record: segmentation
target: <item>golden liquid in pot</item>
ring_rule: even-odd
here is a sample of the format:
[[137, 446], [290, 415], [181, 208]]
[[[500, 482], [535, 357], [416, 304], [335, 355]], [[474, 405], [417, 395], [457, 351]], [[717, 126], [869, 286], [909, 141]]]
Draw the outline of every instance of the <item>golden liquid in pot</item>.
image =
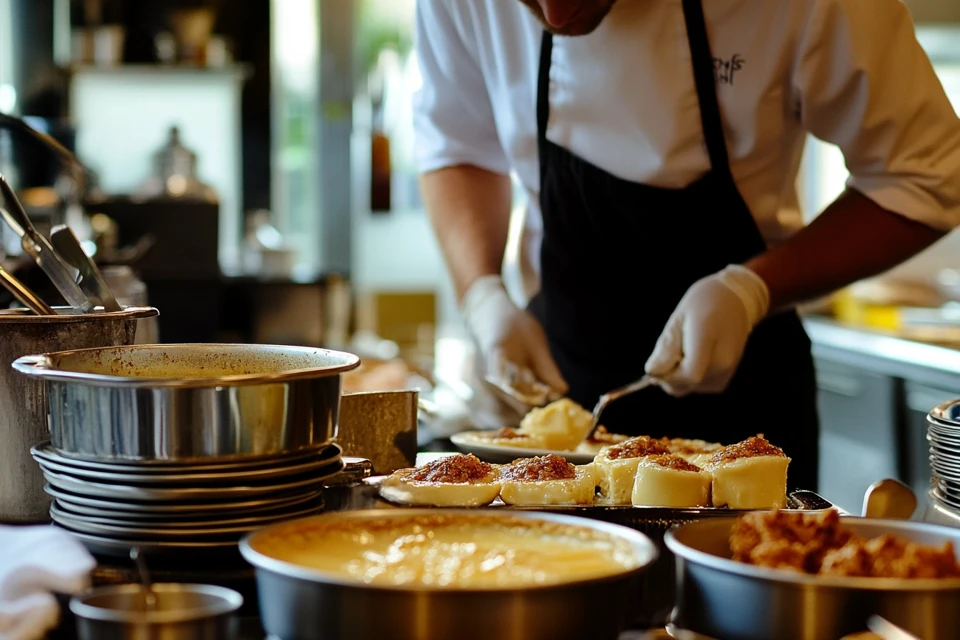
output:
[[333, 577], [374, 585], [471, 589], [510, 589], [566, 583], [618, 575], [638, 567], [642, 561], [634, 547], [624, 540], [586, 527], [502, 516], [480, 517], [436, 516], [417, 516], [385, 519], [315, 520], [287, 525], [252, 540], [252, 548], [269, 557], [298, 566], [320, 571]]

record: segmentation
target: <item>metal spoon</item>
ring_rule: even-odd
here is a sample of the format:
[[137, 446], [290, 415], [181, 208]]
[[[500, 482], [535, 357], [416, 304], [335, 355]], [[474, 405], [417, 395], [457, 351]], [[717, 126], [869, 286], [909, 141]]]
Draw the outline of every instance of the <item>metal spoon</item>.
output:
[[152, 586], [146, 564], [138, 547], [133, 547], [130, 551], [130, 556], [136, 565], [140, 580], [143, 595], [147, 611], [153, 611], [156, 607], [156, 598]]
[[870, 631], [885, 640], [918, 640], [920, 639], [905, 630], [881, 617], [881, 616], [874, 615], [869, 618], [867, 625]]
[[18, 300], [37, 315], [57, 315], [54, 309], [47, 304], [35, 293], [9, 272], [0, 265], [0, 283], [5, 288]]
[[87, 255], [73, 231], [67, 225], [56, 225], [51, 231], [51, 241], [54, 247], [68, 264], [78, 269], [82, 278], [80, 285], [85, 294], [90, 298], [97, 298], [106, 312], [120, 312], [122, 309], [94, 261]]
[[875, 483], [868, 488], [865, 495], [862, 512], [862, 517], [876, 518], [901, 519], [905, 520], [911, 517], [916, 509], [918, 502], [914, 492], [906, 485], [896, 479], [885, 479]]

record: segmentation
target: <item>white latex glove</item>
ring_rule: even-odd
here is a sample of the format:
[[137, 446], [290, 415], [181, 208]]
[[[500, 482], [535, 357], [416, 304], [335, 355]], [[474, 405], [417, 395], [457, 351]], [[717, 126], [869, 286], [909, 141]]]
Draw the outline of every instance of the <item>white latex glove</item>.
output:
[[719, 393], [725, 389], [736, 371], [753, 328], [769, 311], [769, 291], [765, 283], [756, 273], [741, 265], [732, 265], [719, 272], [699, 280], [690, 287], [669, 319], [645, 367], [647, 373], [663, 380], [661, 385], [670, 395], [681, 396], [692, 392]]
[[0, 640], [39, 640], [58, 624], [60, 611], [54, 593], [77, 595], [89, 586], [91, 573], [97, 563], [81, 543], [68, 533], [50, 526], [34, 526], [28, 527], [0, 526]]
[[499, 276], [484, 276], [473, 283], [465, 295], [461, 308], [464, 319], [478, 345], [486, 374], [505, 381], [534, 379], [547, 385], [561, 394], [565, 394], [568, 387], [551, 355], [545, 333], [537, 320], [528, 312], [517, 307], [509, 297]]

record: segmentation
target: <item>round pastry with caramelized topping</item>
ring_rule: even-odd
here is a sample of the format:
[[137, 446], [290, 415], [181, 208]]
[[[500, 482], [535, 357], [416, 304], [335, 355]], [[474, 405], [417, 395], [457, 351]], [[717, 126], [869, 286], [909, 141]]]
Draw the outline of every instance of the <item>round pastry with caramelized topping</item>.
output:
[[595, 458], [594, 464], [597, 468], [597, 479], [605, 503], [617, 505], [631, 505], [635, 478], [640, 461], [647, 456], [670, 453], [667, 445], [661, 440], [644, 435], [628, 439], [621, 443], [603, 448]]
[[459, 437], [466, 442], [484, 445], [503, 446], [521, 448], [547, 448], [545, 442], [540, 438], [529, 433], [523, 433], [511, 427], [504, 427], [495, 431], [484, 431], [462, 432]]
[[448, 507], [472, 507], [488, 505], [496, 499], [500, 492], [500, 486], [497, 468], [480, 460], [471, 454], [454, 454], [415, 468], [397, 470], [379, 485], [380, 495], [390, 501], [410, 505]]
[[771, 444], [761, 434], [733, 445], [725, 447], [713, 455], [705, 469], [712, 477], [712, 501], [714, 506], [727, 506], [732, 509], [754, 509], [783, 508], [787, 502], [786, 491], [787, 471], [790, 460], [780, 448]]
[[600, 425], [591, 436], [581, 442], [577, 447], [576, 452], [581, 453], [598, 454], [604, 447], [619, 444], [630, 438], [626, 435], [610, 433], [603, 425]]
[[711, 477], [695, 465], [674, 454], [659, 454], [643, 457], [638, 465], [632, 492], [632, 504], [639, 506], [656, 506], [681, 508], [688, 507], [709, 506]]
[[723, 445], [717, 443], [713, 443], [697, 439], [692, 439], [672, 438], [674, 439], [663, 438], [662, 440], [666, 445], [670, 453], [677, 455], [697, 466], [702, 467], [707, 464], [715, 453], [723, 449]]
[[596, 483], [593, 465], [575, 466], [559, 455], [549, 454], [541, 457], [525, 458], [516, 460], [511, 464], [500, 467], [499, 474], [501, 485], [500, 496], [504, 503], [512, 505], [586, 505], [594, 502]]

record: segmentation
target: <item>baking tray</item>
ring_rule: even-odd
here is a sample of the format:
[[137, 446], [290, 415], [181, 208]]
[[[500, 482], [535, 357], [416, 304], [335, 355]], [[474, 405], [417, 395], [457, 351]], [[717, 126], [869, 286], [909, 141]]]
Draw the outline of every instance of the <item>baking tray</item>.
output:
[[[614, 506], [600, 505], [578, 506], [526, 506], [506, 505], [499, 498], [486, 508], [547, 512], [578, 516], [625, 526], [645, 534], [657, 545], [660, 555], [658, 559], [642, 576], [643, 605], [630, 625], [637, 628], [661, 627], [666, 624], [675, 601], [675, 559], [663, 542], [664, 534], [670, 529], [686, 523], [708, 518], [727, 517], [747, 513], [751, 510], [734, 510], [726, 508], [676, 508], [623, 505]], [[373, 476], [352, 485], [327, 489], [324, 495], [329, 510], [403, 508], [407, 506], [388, 501], [380, 496], [378, 486], [387, 476]], [[814, 512], [838, 508], [833, 504], [813, 491], [800, 490], [789, 493], [787, 511]]]

